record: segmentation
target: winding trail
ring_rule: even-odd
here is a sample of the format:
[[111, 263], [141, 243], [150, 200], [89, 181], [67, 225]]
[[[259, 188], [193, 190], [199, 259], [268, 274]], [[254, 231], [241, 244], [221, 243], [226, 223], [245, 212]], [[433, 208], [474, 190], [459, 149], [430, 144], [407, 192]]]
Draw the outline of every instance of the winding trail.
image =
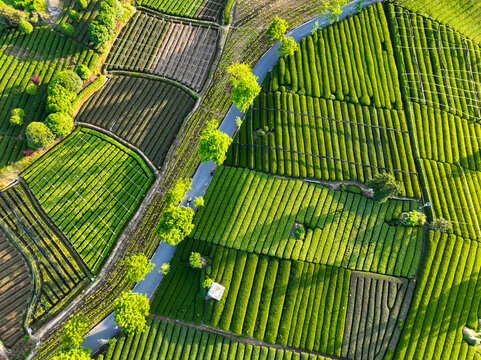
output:
[[[153, 255], [151, 260], [155, 267], [141, 282], [137, 283], [133, 289], [134, 292], [146, 294], [149, 299], [151, 299], [164, 276], [158, 271], [163, 263], [168, 263], [174, 254], [176, 247], [161, 242]], [[108, 340], [116, 335], [120, 330], [114, 321], [113, 313], [111, 313], [88, 333], [82, 345], [91, 349], [93, 353], [97, 352]], [[199, 165], [192, 179], [192, 189], [187, 192], [186, 197], [181, 203], [181, 205], [186, 205], [189, 198], [193, 199], [196, 197], [204, 195], [212, 178], [211, 173], [216, 167], [212, 160]], [[277, 42], [263, 55], [253, 68], [253, 72], [258, 78], [258, 83], [261, 84], [267, 74], [280, 58], [277, 52], [280, 44]], [[317, 20], [320, 29], [331, 24], [326, 16], [322, 16], [306, 23], [286, 34], [292, 37], [297, 41], [311, 34], [311, 31]], [[222, 131], [233, 137], [237, 127], [235, 119], [242, 116], [242, 112], [234, 105], [232, 105], [222, 122], [219, 128]], [[338, 17], [342, 19], [355, 12], [357, 1], [350, 1], [347, 5], [342, 8], [342, 12]], [[362, 7], [366, 7], [382, 0], [371, 0], [363, 2]]]

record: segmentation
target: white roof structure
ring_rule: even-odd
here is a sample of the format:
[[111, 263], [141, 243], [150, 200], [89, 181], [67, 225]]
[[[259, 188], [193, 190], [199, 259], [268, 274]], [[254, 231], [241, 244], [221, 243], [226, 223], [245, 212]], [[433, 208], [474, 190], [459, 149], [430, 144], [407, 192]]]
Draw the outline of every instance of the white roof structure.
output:
[[213, 282], [211, 285], [207, 294], [208, 297], [214, 299], [218, 301], [220, 301], [222, 297], [225, 290], [225, 287], [220, 284], [216, 282]]

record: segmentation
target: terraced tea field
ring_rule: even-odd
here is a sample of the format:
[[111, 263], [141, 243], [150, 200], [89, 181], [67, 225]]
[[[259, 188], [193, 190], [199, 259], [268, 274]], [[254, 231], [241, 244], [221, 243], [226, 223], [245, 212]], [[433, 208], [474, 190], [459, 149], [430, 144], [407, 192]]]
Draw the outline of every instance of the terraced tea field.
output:
[[139, 5], [167, 14], [183, 17], [218, 22], [223, 11], [226, 0], [141, 0]]
[[[38, 207], [28, 194], [28, 190], [20, 183], [0, 193], [0, 226], [11, 239], [12, 243], [21, 250], [28, 259], [36, 278], [35, 292], [29, 318], [26, 322], [31, 326], [36, 326], [50, 318], [60, 310], [62, 305], [74, 298], [89, 280], [91, 274], [82, 260], [64, 237], [45, 220], [46, 216]], [[30, 299], [33, 294], [29, 294]]]
[[217, 43], [218, 31], [216, 27], [202, 26], [188, 22], [173, 21], [138, 11], [131, 20], [131, 24], [122, 31], [117, 39], [106, 61], [106, 67], [110, 70], [119, 70], [139, 72], [152, 74], [174, 80], [198, 92], [202, 89], [208, 75], [210, 67], [217, 49]]
[[[43, 121], [47, 115], [45, 109], [47, 84], [55, 73], [72, 66], [82, 63], [88, 66], [91, 62], [95, 62], [99, 55], [76, 44], [71, 40], [47, 28], [41, 28], [30, 35], [24, 35], [13, 29], [5, 29], [0, 35], [0, 72], [1, 76], [0, 89], [0, 170], [23, 157], [21, 151], [27, 148], [24, 132], [27, 124], [34, 121]], [[9, 120], [13, 108], [21, 108], [25, 110], [25, 122], [23, 126], [12, 125]], [[36, 96], [26, 94], [25, 89], [32, 75], [39, 75], [41, 80]]]
[[0, 229], [0, 315], [0, 338], [3, 344], [11, 348], [21, 341], [25, 333], [23, 326], [28, 306], [31, 300], [34, 287], [34, 283], [31, 271], [27, 262], [23, 255], [13, 244], [4, 232]]
[[[25, 171], [22, 176], [46, 213], [65, 235], [92, 271], [97, 272], [122, 229], [138, 206], [153, 180], [153, 173], [136, 153], [110, 138], [96, 131], [79, 128], [71, 136]], [[62, 209], [71, 209], [68, 212]]]
[[87, 101], [76, 116], [76, 121], [87, 123], [100, 127], [115, 134], [140, 149], [156, 167], [161, 167], [166, 155], [180, 128], [184, 119], [194, 106], [195, 101], [189, 94], [178, 87], [162, 81], [130, 76], [119, 75], [114, 77], [99, 91]]

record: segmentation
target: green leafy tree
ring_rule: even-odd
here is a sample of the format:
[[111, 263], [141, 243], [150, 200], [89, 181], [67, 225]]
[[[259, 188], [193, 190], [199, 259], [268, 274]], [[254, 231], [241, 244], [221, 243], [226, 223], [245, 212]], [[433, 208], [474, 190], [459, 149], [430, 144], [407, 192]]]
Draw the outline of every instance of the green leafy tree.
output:
[[61, 340], [64, 347], [69, 348], [78, 348], [83, 341], [84, 336], [89, 328], [89, 324], [87, 320], [78, 315], [77, 315], [70, 318], [63, 330], [61, 336]]
[[177, 181], [173, 188], [169, 189], [166, 194], [165, 198], [168, 205], [177, 205], [185, 196], [186, 192], [190, 189], [191, 189], [191, 181], [188, 179], [182, 179]]
[[400, 182], [396, 181], [394, 177], [390, 174], [386, 173], [380, 173], [372, 179], [367, 181], [366, 185], [374, 191], [373, 199], [382, 203], [386, 201], [391, 197], [398, 195], [402, 190], [402, 186]]
[[201, 286], [204, 288], [210, 288], [210, 287], [214, 281], [212, 278], [208, 277], [206, 277], [202, 282]]
[[170, 264], [168, 263], [163, 263], [161, 266], [160, 270], [158, 271], [164, 275], [167, 275], [170, 271]]
[[413, 211], [405, 212], [401, 213], [399, 216], [400, 223], [405, 226], [413, 227], [417, 226], [421, 226], [425, 224], [426, 222], [426, 216], [425, 214], [421, 212], [416, 210], [411, 210]]
[[120, 327], [121, 326], [128, 335], [142, 332], [145, 328], [146, 324], [146, 318], [149, 313], [150, 307], [148, 298], [143, 294], [129, 292], [125, 292], [118, 298], [117, 298], [114, 304], [114, 319]]
[[204, 206], [204, 198], [201, 196], [194, 198], [194, 204], [196, 207], [200, 207]]
[[91, 41], [95, 44], [101, 44], [109, 40], [110, 34], [110, 33], [107, 27], [98, 21], [94, 20], [89, 24], [88, 29], [88, 33], [90, 41]]
[[60, 29], [61, 33], [67, 36], [71, 36], [74, 34], [75, 30], [74, 26], [68, 23], [63, 23], [60, 25]]
[[443, 218], [437, 218], [432, 222], [431, 227], [432, 230], [440, 232], [445, 232], [449, 231], [452, 227], [452, 223], [449, 221]]
[[235, 121], [236, 123], [236, 125], [239, 129], [241, 126], [243, 121], [242, 120], [240, 117], [236, 117]]
[[77, 73], [71, 70], [65, 70], [67, 71], [62, 71], [57, 74], [52, 80], [49, 84], [49, 92], [53, 86], [54, 87], [58, 85], [64, 88], [68, 91], [77, 94], [82, 88], [83, 83]]
[[170, 207], [164, 210], [161, 215], [158, 227], [158, 234], [160, 238], [168, 244], [175, 245], [179, 243], [187, 236], [191, 233], [194, 227], [192, 223], [194, 215], [194, 211], [188, 207], [180, 206], [178, 207]]
[[221, 165], [226, 158], [226, 153], [230, 144], [232, 140], [228, 135], [215, 128], [215, 123], [209, 123], [208, 127], [204, 130], [200, 139], [198, 149], [198, 154], [202, 162], [213, 160], [216, 165]]
[[33, 27], [31, 23], [25, 20], [19, 22], [18, 27], [19, 31], [23, 33], [24, 34], [29, 34], [33, 32]]
[[142, 280], [154, 267], [154, 266], [145, 254], [139, 253], [131, 256], [126, 262], [127, 267], [126, 270], [126, 278], [129, 283], [136, 283]]
[[270, 24], [267, 31], [267, 35], [271, 38], [278, 40], [280, 40], [285, 34], [288, 28], [288, 22], [280, 18], [276, 15]]
[[89, 3], [89, 1], [87, 0], [76, 0], [76, 2], [79, 8], [83, 10], [84, 9], [88, 7]]
[[60, 137], [64, 137], [70, 134], [74, 127], [74, 122], [73, 118], [69, 115], [61, 112], [53, 113], [48, 115], [45, 121], [45, 125], [56, 135]]
[[72, 103], [76, 96], [74, 92], [68, 90], [64, 87], [58, 84], [53, 85], [49, 85], [47, 93], [47, 97], [46, 110], [50, 113], [61, 112], [70, 114], [73, 110]]
[[234, 63], [227, 68], [227, 72], [231, 75], [230, 82], [233, 87], [231, 97], [231, 99], [241, 111], [245, 111], [250, 105], [260, 92], [261, 88], [257, 82], [257, 77], [253, 75], [251, 69], [247, 64], [239, 63]]
[[63, 350], [59, 351], [49, 358], [49, 360], [93, 360], [90, 356], [90, 351], [91, 350], [80, 347], [78, 348], [72, 348], [67, 350]]
[[76, 10], [72, 9], [70, 9], [68, 13], [68, 16], [70, 20], [74, 21], [78, 21], [80, 19], [80, 15]]
[[26, 131], [26, 135], [28, 146], [34, 149], [50, 147], [53, 144], [55, 139], [55, 135], [51, 131], [44, 123], [36, 122], [32, 122], [27, 126]]
[[292, 55], [299, 49], [299, 44], [291, 37], [283, 37], [280, 42], [280, 46], [278, 50], [278, 54], [281, 55], [287, 56]]
[[36, 95], [37, 93], [38, 87], [39, 86], [35, 84], [30, 82], [27, 86], [25, 90], [28, 95]]
[[200, 253], [196, 252], [191, 252], [190, 256], [189, 257], [189, 263], [192, 268], [197, 269], [202, 269], [206, 267], [207, 265], [207, 261]]

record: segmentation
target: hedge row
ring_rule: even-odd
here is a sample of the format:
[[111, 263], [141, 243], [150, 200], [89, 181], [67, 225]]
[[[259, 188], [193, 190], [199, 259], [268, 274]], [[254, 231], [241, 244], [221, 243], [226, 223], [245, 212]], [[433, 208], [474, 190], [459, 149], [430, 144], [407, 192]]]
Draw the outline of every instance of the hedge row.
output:
[[132, 18], [129, 25], [122, 30], [106, 60], [106, 65], [109, 70], [123, 70], [158, 75], [179, 82], [193, 90], [199, 92], [202, 88], [208, 76], [210, 67], [217, 50], [218, 28], [210, 27], [179, 21], [168, 20], [147, 13], [137, 12]]
[[[96, 63], [97, 56], [92, 50], [88, 50], [76, 44], [71, 40], [47, 28], [37, 28], [32, 34], [23, 35], [14, 29], [5, 29], [0, 36], [0, 95], [0, 139], [0, 169], [22, 157], [21, 150], [25, 150], [27, 146], [24, 136], [24, 129], [29, 123], [34, 121], [41, 122], [46, 118], [47, 114], [45, 110], [46, 92], [48, 83], [56, 73], [70, 67], [73, 67], [80, 63], [87, 64]], [[25, 112], [24, 126], [14, 126], [8, 121], [13, 108], [22, 108]], [[25, 90], [32, 75], [39, 75], [41, 80], [36, 95], [28, 95]]]
[[127, 336], [123, 335], [110, 344], [104, 354], [98, 356], [95, 360], [133, 360], [180, 359], [214, 360], [219, 358], [232, 360], [236, 359], [243, 360], [327, 360], [322, 356], [305, 353], [254, 345], [242, 342], [237, 342], [229, 338], [177, 324], [161, 321], [155, 318], [149, 318], [147, 322], [147, 329], [141, 334]]
[[[45, 214], [37, 212], [34, 205], [29, 198], [26, 191], [20, 183], [3, 191], [0, 200], [0, 226], [11, 238], [29, 260], [37, 282], [35, 300], [32, 305], [32, 310], [26, 322], [32, 326], [37, 326], [56, 314], [66, 302], [75, 297], [88, 280], [89, 276], [84, 263], [75, 254], [75, 250], [48, 225], [42, 218]], [[10, 281], [15, 282], [13, 276]]]
[[178, 132], [186, 115], [194, 108], [195, 101], [191, 96], [180, 88], [161, 81], [129, 76], [115, 76], [112, 80], [93, 96], [88, 99], [76, 116], [76, 121], [89, 123], [103, 128], [112, 132], [138, 148], [158, 167], [162, 166], [164, 159]]
[[[321, 186], [300, 181], [277, 178], [245, 169], [224, 167], [217, 171], [205, 196], [205, 206], [200, 209], [194, 219], [195, 228], [190, 237], [236, 249], [288, 259], [305, 261], [405, 277], [413, 277], [419, 264], [422, 250], [423, 229], [402, 227], [388, 224], [402, 212], [415, 209], [420, 205], [415, 202], [390, 200], [382, 205], [363, 196], [347, 192], [329, 190]], [[305, 238], [297, 241], [292, 231], [295, 223], [303, 224], [307, 229]]]
[[470, 120], [478, 121], [481, 117], [481, 105], [480, 100], [481, 84], [481, 49], [479, 45], [465, 38], [450, 28], [415, 13], [411, 13], [398, 6], [388, 5], [389, 18], [397, 40], [395, 48], [405, 67], [401, 71], [405, 82], [406, 93], [410, 100], [445, 110]]
[[227, 157], [227, 164], [255, 169], [269, 173], [296, 177], [338, 181], [347, 180], [367, 181], [380, 172], [389, 171], [382, 168], [405, 171], [405, 173], [390, 171], [396, 178], [403, 183], [404, 194], [413, 197], [420, 197], [420, 191], [405, 116], [403, 111], [379, 109], [362, 105], [289, 94], [284, 92], [263, 93], [255, 100], [253, 110], [248, 112], [240, 131], [236, 136]]
[[451, 235], [430, 232], [423, 264], [417, 283], [410, 310], [394, 359], [476, 359], [479, 355], [474, 347], [464, 341], [462, 330], [465, 325], [474, 330], [477, 330], [481, 301], [481, 284], [480, 271], [481, 263], [477, 260], [481, 255], [481, 248], [477, 241], [472, 241]]
[[386, 18], [381, 3], [363, 9], [360, 13], [322, 29], [301, 40], [299, 50], [293, 55], [283, 57], [273, 69], [270, 87], [272, 91], [284, 90], [312, 96], [377, 106], [377, 108], [402, 109], [402, 103], [398, 73]]
[[343, 358], [350, 359], [384, 359], [392, 357], [392, 351], [396, 348], [401, 334], [402, 326], [407, 316], [415, 287], [415, 281], [410, 281], [406, 279], [354, 272], [351, 278], [351, 288], [346, 319], [346, 323], [341, 353]]
[[138, 4], [166, 14], [184, 17], [217, 22], [220, 21], [220, 17], [224, 9], [226, 0], [142, 0]]
[[59, 145], [26, 170], [22, 175], [47, 214], [51, 217], [54, 223], [60, 228], [94, 273], [98, 270], [123, 227], [141, 202], [143, 195], [153, 181], [153, 174], [138, 155], [117, 142], [98, 132], [80, 128]]
[[[350, 271], [342, 268], [297, 261], [291, 261], [233, 250], [201, 241], [185, 240], [179, 247], [175, 256], [171, 263], [171, 270], [163, 281], [154, 297], [151, 308], [155, 313], [188, 321], [194, 321], [217, 327], [223, 330], [254, 337], [269, 342], [339, 355], [340, 353], [349, 287]], [[199, 297], [201, 272], [190, 267], [187, 260], [191, 251], [197, 251], [209, 257], [212, 269], [210, 276], [226, 288], [222, 300], [214, 303], [211, 299], [204, 306], [204, 299]], [[340, 295], [336, 297], [326, 295], [334, 293]]]

